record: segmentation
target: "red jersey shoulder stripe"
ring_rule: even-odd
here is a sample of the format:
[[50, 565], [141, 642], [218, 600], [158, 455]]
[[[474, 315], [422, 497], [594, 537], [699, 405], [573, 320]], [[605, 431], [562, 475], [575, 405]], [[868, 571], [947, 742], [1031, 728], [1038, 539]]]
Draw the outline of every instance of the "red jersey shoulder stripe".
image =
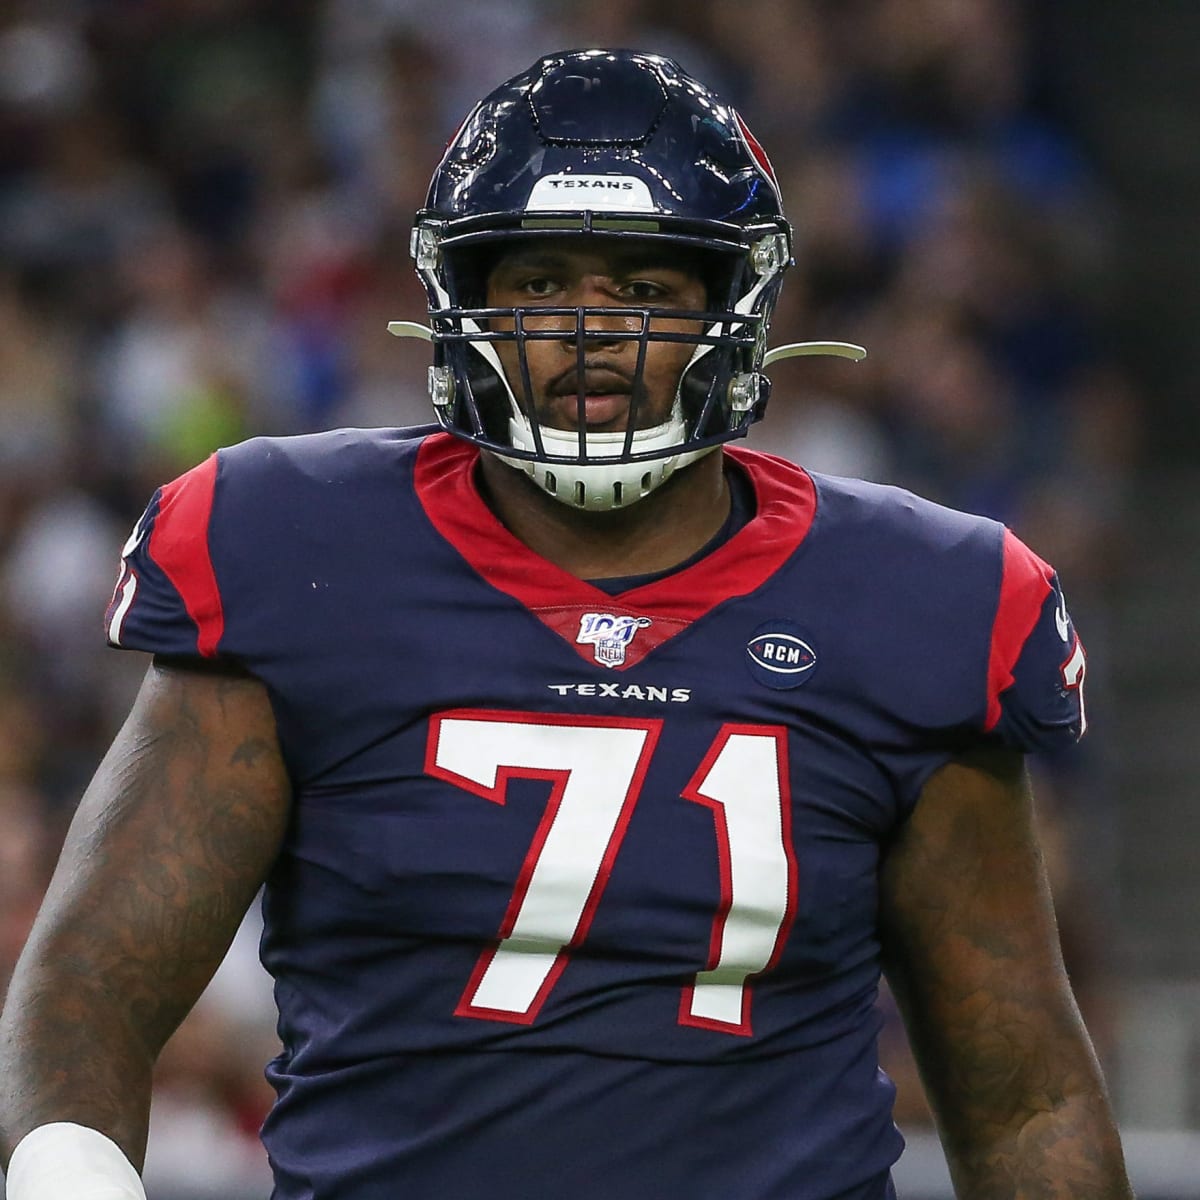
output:
[[1006, 528], [1004, 532], [1002, 573], [998, 605], [992, 628], [987, 679], [987, 708], [984, 728], [989, 731], [995, 727], [1001, 716], [1000, 696], [1014, 681], [1014, 668], [1026, 641], [1036, 625], [1047, 597], [1052, 590], [1053, 568], [1039, 557]]
[[188, 614], [197, 626], [197, 652], [204, 657], [215, 657], [224, 629], [224, 616], [219, 588], [209, 552], [208, 533], [214, 498], [218, 460], [215, 454], [162, 489], [157, 517], [147, 547], [150, 557], [161, 569], [179, 593]]

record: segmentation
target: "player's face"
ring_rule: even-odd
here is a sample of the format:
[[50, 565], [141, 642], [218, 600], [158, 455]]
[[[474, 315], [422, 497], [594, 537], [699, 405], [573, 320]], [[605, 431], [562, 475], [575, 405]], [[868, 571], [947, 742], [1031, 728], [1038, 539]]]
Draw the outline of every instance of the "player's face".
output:
[[[579, 238], [530, 241], [505, 253], [489, 272], [486, 303], [489, 307], [552, 308], [663, 309], [704, 310], [708, 296], [693, 255], [645, 242], [597, 246]], [[530, 400], [540, 424], [553, 428], [575, 430], [580, 420], [579, 392], [583, 386], [586, 429], [596, 432], [624, 431], [635, 392], [639, 341], [612, 337], [614, 331], [639, 332], [641, 315], [616, 313], [587, 318], [583, 379], [579, 379], [574, 314], [525, 318], [526, 330], [564, 330], [572, 335], [564, 339], [525, 340]], [[668, 418], [682, 372], [695, 351], [695, 344], [648, 341], [634, 419], [638, 429], [658, 425]], [[525, 389], [517, 343], [501, 341], [495, 345], [511, 385], [519, 398]], [[700, 334], [703, 322], [676, 318], [653, 318], [652, 331]], [[492, 327], [512, 329], [512, 322], [496, 322]]]

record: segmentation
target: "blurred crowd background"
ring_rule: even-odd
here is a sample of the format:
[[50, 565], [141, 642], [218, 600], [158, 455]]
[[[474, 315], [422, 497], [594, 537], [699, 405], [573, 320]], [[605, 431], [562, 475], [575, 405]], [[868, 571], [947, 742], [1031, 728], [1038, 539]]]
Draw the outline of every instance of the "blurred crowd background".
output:
[[[593, 4], [544, 0], [33, 0], [0, 4], [0, 990], [12, 969], [75, 802], [131, 700], [145, 660], [104, 649], [101, 624], [123, 540], [154, 489], [220, 446], [253, 434], [426, 421], [425, 346], [387, 337], [388, 319], [422, 319], [425, 303], [406, 254], [411, 220], [443, 146], [476, 98], [547, 50], [590, 43], [667, 52], [736, 103], [773, 159], [797, 236], [797, 264], [785, 288], [771, 340], [840, 339], [869, 346], [865, 363], [787, 361], [774, 369], [775, 395], [753, 442], [816, 469], [905, 485], [943, 502], [1000, 518], [1059, 569], [1089, 650], [1093, 746], [1034, 767], [1069, 967], [1118, 1095], [1121, 1086], [1112, 947], [1114, 830], [1120, 809], [1105, 751], [1120, 712], [1112, 697], [1112, 608], [1137, 531], [1130, 518], [1155, 398], [1117, 349], [1119, 212], [1112, 188], [1076, 128], [1039, 8], [1013, 0], [608, 0]], [[260, 1071], [274, 1044], [269, 991], [257, 966], [252, 920], [211, 990], [168, 1049], [160, 1068], [149, 1169], [162, 1197], [266, 1195], [255, 1132], [269, 1099]], [[884, 1049], [900, 1084], [901, 1123], [917, 1132], [928, 1119], [895, 1019], [888, 1013]]]

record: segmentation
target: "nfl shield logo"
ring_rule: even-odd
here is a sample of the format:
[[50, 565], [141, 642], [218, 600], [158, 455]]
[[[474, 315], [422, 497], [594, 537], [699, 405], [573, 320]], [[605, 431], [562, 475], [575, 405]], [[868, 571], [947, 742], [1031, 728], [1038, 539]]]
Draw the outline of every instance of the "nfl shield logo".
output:
[[593, 645], [595, 662], [609, 668], [615, 668], [624, 664], [626, 656], [626, 649], [639, 629], [647, 627], [652, 623], [649, 618], [593, 612], [582, 614], [576, 643]]

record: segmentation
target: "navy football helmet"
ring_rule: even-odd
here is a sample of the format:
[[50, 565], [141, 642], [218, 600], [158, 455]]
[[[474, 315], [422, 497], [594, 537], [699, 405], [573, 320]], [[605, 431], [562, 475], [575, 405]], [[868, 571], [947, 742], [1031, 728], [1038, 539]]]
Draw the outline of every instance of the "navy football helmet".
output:
[[[764, 411], [770, 386], [762, 367], [783, 354], [828, 352], [861, 358], [862, 350], [839, 343], [807, 343], [767, 353], [766, 334], [783, 273], [792, 260], [791, 233], [770, 161], [737, 113], [670, 59], [640, 52], [591, 49], [555, 53], [501, 86], [476, 106], [450, 142], [413, 227], [411, 250], [429, 298], [430, 328], [403, 321], [388, 326], [398, 336], [428, 336], [435, 350], [428, 383], [437, 418], [444, 428], [501, 456], [566, 504], [595, 511], [624, 506], [651, 492], [677, 469], [730, 439], [743, 436]], [[704, 265], [709, 310], [701, 313], [635, 308], [487, 308], [485, 302], [487, 267], [512, 240], [567, 237], [664, 241], [694, 250]], [[588, 324], [616, 313], [635, 319], [612, 337], [640, 343], [627, 428], [621, 433], [586, 431], [582, 393], [578, 431], [539, 424], [527, 386], [506, 376], [495, 343], [515, 340], [523, 379], [527, 341], [552, 337], [574, 344], [581, 390]], [[640, 429], [636, 407], [647, 342], [663, 339], [694, 344], [667, 422]], [[654, 317], [693, 318], [695, 334], [656, 330]], [[544, 320], [525, 323], [531, 315], [559, 318], [549, 331]]]

